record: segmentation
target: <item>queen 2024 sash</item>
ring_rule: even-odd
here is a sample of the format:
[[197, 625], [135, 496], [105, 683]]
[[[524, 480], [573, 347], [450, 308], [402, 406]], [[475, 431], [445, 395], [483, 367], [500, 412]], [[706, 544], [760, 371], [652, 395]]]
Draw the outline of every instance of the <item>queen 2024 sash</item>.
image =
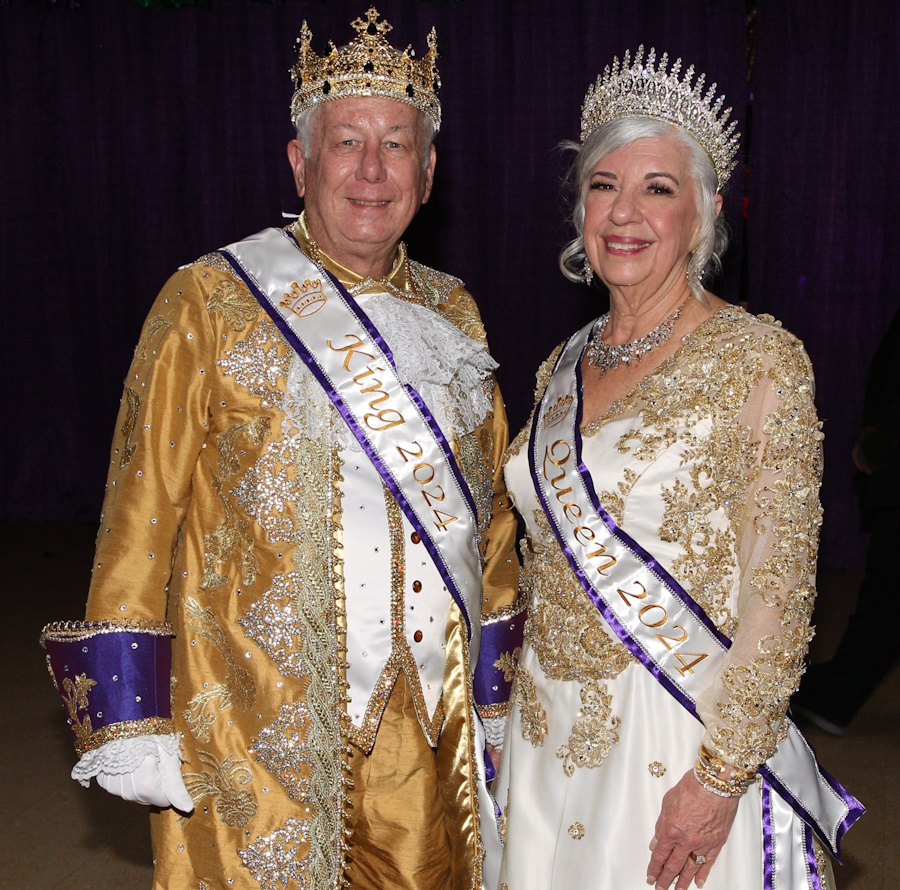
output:
[[[477, 664], [481, 635], [482, 580], [475, 503], [446, 439], [431, 412], [415, 390], [399, 381], [390, 347], [344, 286], [304, 254], [291, 234], [272, 227], [220, 251], [313, 374], [343, 418], [422, 541], [466, 622], [471, 665]], [[476, 757], [481, 825], [496, 824], [497, 808], [487, 789], [486, 763]], [[485, 876], [497, 874], [501, 852], [498, 830], [482, 831]], [[476, 750], [485, 750], [484, 729], [473, 711]]]
[[[697, 719], [696, 698], [712, 683], [730, 643], [700, 607], [647, 551], [620, 529], [598, 501], [590, 473], [583, 463], [580, 427], [582, 415], [580, 363], [592, 323], [574, 335], [562, 351], [552, 377], [534, 414], [529, 449], [529, 463], [535, 490], [555, 534], [577, 578], [611, 629], [658, 682]], [[787, 733], [760, 772], [763, 778], [764, 870], [767, 890], [821, 890], [809, 826], [837, 858], [843, 834], [865, 809], [819, 766], [807, 742], [790, 720]]]

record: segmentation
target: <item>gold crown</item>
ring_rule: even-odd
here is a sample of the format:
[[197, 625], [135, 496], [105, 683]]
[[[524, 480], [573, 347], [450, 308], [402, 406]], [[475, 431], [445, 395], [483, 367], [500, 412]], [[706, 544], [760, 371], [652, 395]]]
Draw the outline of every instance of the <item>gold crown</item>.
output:
[[705, 75], [701, 74], [692, 89], [690, 84], [694, 74], [694, 65], [688, 68], [682, 81], [678, 79], [682, 63], [680, 57], [667, 75], [668, 54], [664, 52], [655, 70], [656, 51], [652, 48], [642, 64], [644, 46], [640, 45], [630, 65], [630, 54], [626, 50], [621, 66], [617, 57], [612, 62], [589, 88], [582, 106], [581, 133], [582, 142], [598, 127], [611, 121], [631, 117], [648, 118], [672, 124], [682, 129], [695, 139], [708, 155], [715, 169], [719, 190], [724, 186], [736, 164], [734, 159], [739, 145], [740, 134], [735, 134], [736, 121], [727, 124], [732, 108], [720, 114], [725, 96], [712, 101], [717, 86], [714, 82], [704, 96]]
[[284, 293], [280, 305], [290, 310], [300, 317], [306, 317], [316, 313], [328, 301], [323, 291], [321, 279], [312, 280], [307, 279], [301, 284], [295, 281], [291, 283], [290, 293]]
[[433, 27], [427, 39], [429, 50], [421, 60], [416, 59], [415, 51], [410, 45], [402, 52], [392, 47], [384, 35], [393, 28], [386, 20], [378, 22], [379, 12], [371, 6], [364, 19], [358, 18], [351, 23], [359, 35], [346, 46], [339, 48], [329, 41], [329, 51], [321, 57], [311, 50], [312, 33], [304, 20], [296, 45], [298, 60], [290, 72], [295, 86], [291, 107], [291, 118], [295, 126], [301, 113], [328, 100], [352, 97], [383, 97], [406, 103], [428, 115], [434, 123], [436, 132], [441, 127], [441, 108], [437, 93], [441, 85], [436, 63], [438, 54], [436, 33]]
[[568, 414], [571, 408], [573, 400], [571, 394], [564, 397], [559, 397], [555, 403], [547, 408], [544, 413], [543, 418], [545, 428], [550, 428], [562, 422]]

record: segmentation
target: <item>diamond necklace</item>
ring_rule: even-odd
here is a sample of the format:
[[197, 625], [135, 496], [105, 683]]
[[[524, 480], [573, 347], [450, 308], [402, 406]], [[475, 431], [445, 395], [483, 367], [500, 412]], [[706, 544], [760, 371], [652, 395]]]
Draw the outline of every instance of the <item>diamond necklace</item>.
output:
[[687, 302], [686, 299], [668, 318], [644, 336], [619, 345], [611, 345], [602, 341], [602, 335], [609, 321], [610, 313], [604, 314], [595, 324], [585, 351], [585, 355], [589, 364], [598, 370], [601, 376], [622, 364], [629, 365], [633, 361], [639, 361], [669, 339], [675, 324]]

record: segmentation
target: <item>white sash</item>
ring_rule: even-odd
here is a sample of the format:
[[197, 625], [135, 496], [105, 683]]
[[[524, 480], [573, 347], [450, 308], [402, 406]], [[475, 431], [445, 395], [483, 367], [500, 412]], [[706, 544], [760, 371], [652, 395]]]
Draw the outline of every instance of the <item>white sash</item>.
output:
[[[614, 633], [679, 703], [697, 718], [695, 703], [698, 695], [711, 685], [730, 643], [699, 606], [652, 556], [621, 530], [599, 503], [589, 472], [581, 460], [580, 362], [592, 323], [568, 340], [534, 416], [529, 453], [531, 472], [536, 492], [556, 536], [579, 581]], [[808, 859], [805, 847], [788, 841], [784, 833], [795, 814], [810, 825], [837, 858], [842, 834], [863, 812], [862, 806], [818, 766], [810, 747], [794, 725], [788, 720], [789, 732], [759, 772], [782, 800], [774, 796], [766, 831], [770, 834], [778, 867], [773, 868], [773, 888], [803, 888], [786, 877], [791, 874], [808, 873], [794, 858]]]

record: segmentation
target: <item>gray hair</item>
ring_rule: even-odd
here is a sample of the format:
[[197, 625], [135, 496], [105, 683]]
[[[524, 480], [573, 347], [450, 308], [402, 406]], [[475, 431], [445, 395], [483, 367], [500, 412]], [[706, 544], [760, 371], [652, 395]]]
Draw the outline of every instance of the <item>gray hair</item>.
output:
[[[296, 137], [303, 145], [303, 157], [307, 160], [311, 157], [313, 126], [314, 117], [321, 104], [308, 109], [301, 113], [296, 122]], [[436, 137], [436, 128], [435, 123], [429, 115], [417, 110], [419, 118], [420, 149], [422, 169], [427, 169], [430, 158], [429, 150]]]
[[562, 273], [570, 280], [584, 283], [586, 259], [583, 234], [585, 211], [585, 195], [592, 170], [603, 157], [639, 139], [674, 137], [688, 150], [689, 171], [697, 187], [697, 212], [700, 220], [699, 245], [689, 258], [687, 276], [692, 295], [703, 304], [707, 303], [702, 279], [720, 271], [722, 258], [728, 245], [728, 229], [722, 215], [716, 213], [717, 178], [714, 166], [701, 146], [681, 129], [667, 123], [641, 118], [623, 118], [600, 126], [580, 145], [574, 142], [563, 143], [563, 148], [574, 150], [577, 155], [568, 172], [566, 181], [573, 200], [570, 218], [577, 235], [560, 253], [559, 264]]

